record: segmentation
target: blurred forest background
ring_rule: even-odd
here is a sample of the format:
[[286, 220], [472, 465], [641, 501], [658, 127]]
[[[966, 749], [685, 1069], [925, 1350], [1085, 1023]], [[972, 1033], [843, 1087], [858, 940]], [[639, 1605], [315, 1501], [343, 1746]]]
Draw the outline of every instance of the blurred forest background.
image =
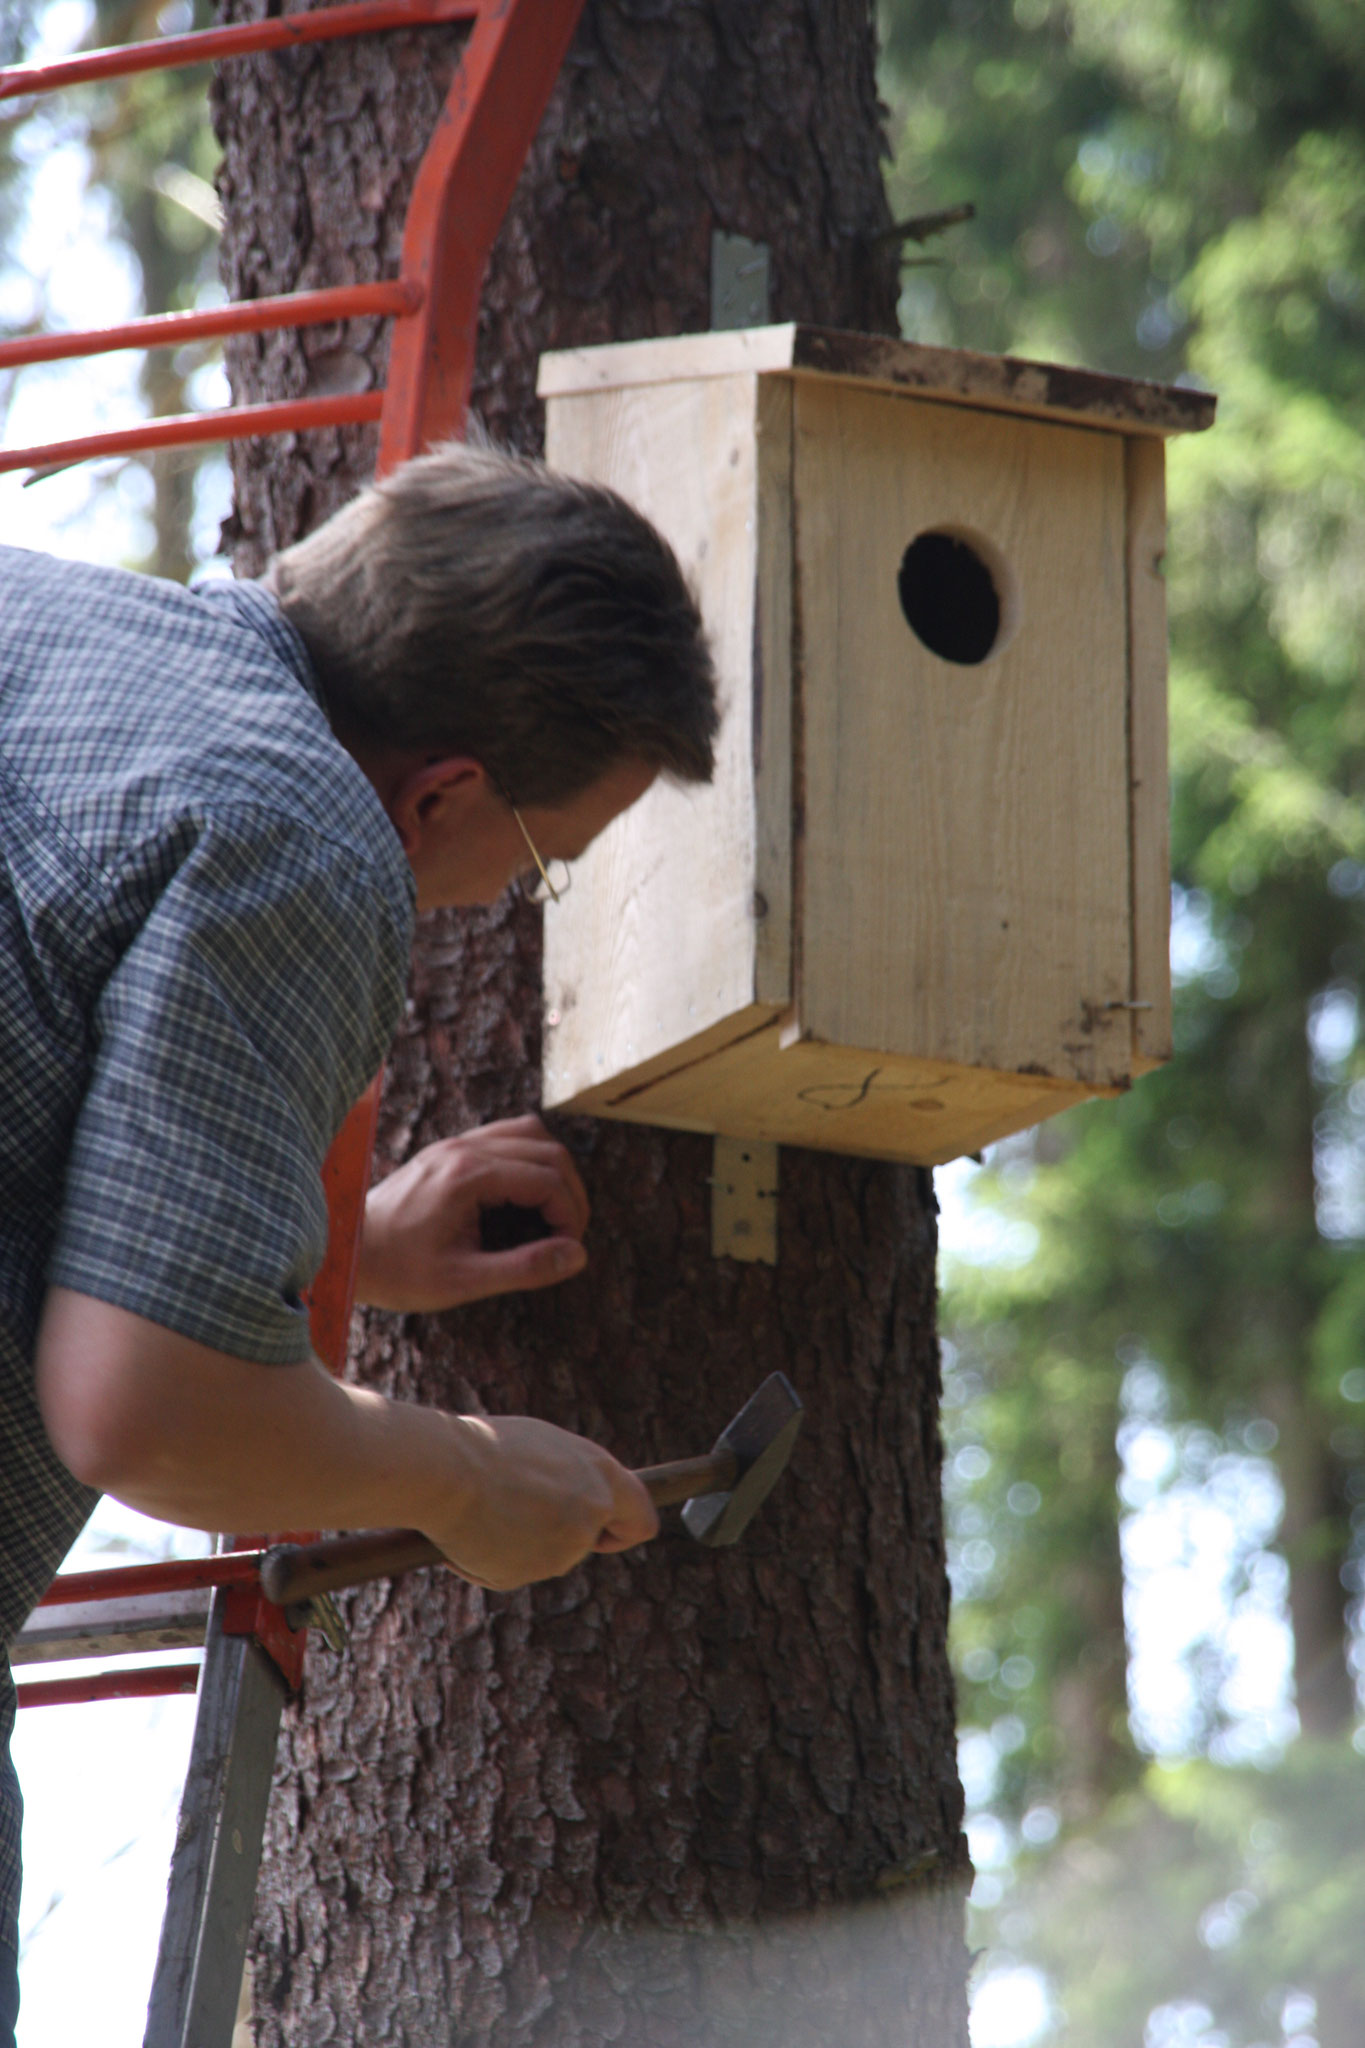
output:
[[885, 1], [883, 32], [897, 218], [970, 201], [977, 217], [910, 257], [902, 310], [906, 335], [1209, 385], [1221, 394], [1215, 431], [1174, 447], [1167, 576], [1171, 623], [1176, 1060], [1118, 1104], [1094, 1104], [995, 1152], [973, 1193], [1002, 1220], [986, 1257], [949, 1265], [943, 1315], [963, 1775], [973, 1812], [979, 2018], [994, 1973], [997, 2038], [1055, 2040], [1073, 2048], [1356, 2048], [1365, 2038], [1365, 1781], [1359, 1715], [1365, 1507], [1365, 1060], [1360, 1027], [1365, 923], [1365, 16], [1355, 0]]
[[[0, 330], [5, 338], [217, 303], [225, 297], [217, 277], [218, 202], [213, 181], [219, 153], [208, 118], [208, 66], [159, 72], [0, 106]], [[140, 414], [166, 416], [227, 402], [220, 345], [209, 342], [0, 375], [0, 429], [9, 445], [123, 424]], [[177, 449], [146, 457], [87, 466], [65, 478], [69, 525], [102, 525], [123, 535], [119, 558], [125, 565], [184, 581], [217, 549], [216, 519], [227, 510], [226, 465], [217, 450]], [[104, 48], [210, 25], [212, 0], [4, 0], [0, 10], [0, 66], [80, 48]], [[69, 265], [50, 269], [79, 213], [104, 228], [109, 271], [72, 279]], [[24, 417], [40, 416], [30, 437]]]
[[[966, 1190], [975, 1221], [944, 1265], [946, 1420], [963, 1766], [978, 1874], [972, 1905], [978, 2047], [1358, 2048], [1365, 2035], [1365, 1748], [1360, 1719], [1365, 1571], [1365, 692], [1365, 15], [1355, 0], [881, 0], [891, 196], [897, 219], [971, 203], [975, 218], [905, 252], [905, 335], [1210, 385], [1221, 394], [1217, 429], [1173, 450], [1170, 541], [1177, 1060], [1122, 1101], [1075, 1112], [995, 1151]], [[74, 320], [52, 303], [23, 227], [47, 159], [73, 143], [141, 307], [152, 312], [216, 298], [214, 159], [202, 74], [169, 73], [8, 110], [0, 121], [0, 325], [9, 334]], [[86, 497], [116, 497], [129, 563], [180, 578], [214, 548], [210, 490], [189, 451], [82, 472]], [[203, 0], [5, 0], [0, 63], [22, 58], [63, 9], [87, 46], [182, 30], [208, 17]], [[206, 351], [152, 354], [140, 373], [142, 407], [164, 414], [216, 401], [220, 374]], [[0, 378], [10, 441], [40, 375]]]

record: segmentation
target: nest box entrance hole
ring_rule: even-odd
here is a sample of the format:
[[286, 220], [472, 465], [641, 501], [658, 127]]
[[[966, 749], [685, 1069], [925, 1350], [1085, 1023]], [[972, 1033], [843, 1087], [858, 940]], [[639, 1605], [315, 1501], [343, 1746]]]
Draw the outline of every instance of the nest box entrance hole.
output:
[[940, 527], [923, 531], [905, 548], [896, 583], [903, 617], [922, 644], [941, 659], [963, 666], [974, 666], [1001, 652], [1012, 636], [1019, 616], [1015, 580], [1002, 554], [985, 537], [961, 528]]

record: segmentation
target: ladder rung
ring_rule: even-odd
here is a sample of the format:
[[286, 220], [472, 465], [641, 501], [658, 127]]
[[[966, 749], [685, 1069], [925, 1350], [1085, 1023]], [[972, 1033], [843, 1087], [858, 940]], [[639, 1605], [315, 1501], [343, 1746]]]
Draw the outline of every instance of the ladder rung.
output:
[[90, 458], [182, 445], [205, 444], [262, 435], [376, 421], [381, 417], [383, 391], [370, 391], [333, 397], [302, 399], [226, 409], [216, 413], [183, 415], [153, 420], [131, 428], [21, 449], [0, 451], [0, 473], [28, 467], [45, 473]]
[[355, 317], [407, 317], [419, 311], [425, 293], [415, 280], [394, 280], [268, 297], [200, 310], [151, 315], [114, 327], [30, 336], [0, 343], [0, 370], [139, 347], [172, 347], [194, 339], [322, 324]]
[[211, 1596], [208, 1590], [195, 1589], [126, 1597], [122, 1600], [37, 1609], [24, 1625], [9, 1653], [13, 1665], [53, 1662], [145, 1652], [150, 1650], [203, 1646]]
[[158, 1666], [128, 1670], [111, 1670], [84, 1676], [24, 1683], [16, 1687], [17, 1703], [20, 1708], [92, 1703], [101, 1700], [160, 1697], [177, 1694], [192, 1694], [198, 1690], [201, 1668], [199, 1663], [173, 1665], [165, 1663]]
[[[116, 1602], [149, 1594], [227, 1587], [258, 1588], [261, 1551], [255, 1545], [206, 1556], [160, 1559], [81, 1572], [64, 1572], [53, 1580], [39, 1602], [40, 1607]], [[308, 1536], [289, 1535], [278, 1540], [294, 1542], [314, 1540]]]
[[472, 20], [479, 13], [479, 0], [357, 0], [352, 4], [169, 37], [89, 52], [43, 64], [13, 67], [0, 73], [0, 100], [164, 68], [173, 68], [390, 29]]

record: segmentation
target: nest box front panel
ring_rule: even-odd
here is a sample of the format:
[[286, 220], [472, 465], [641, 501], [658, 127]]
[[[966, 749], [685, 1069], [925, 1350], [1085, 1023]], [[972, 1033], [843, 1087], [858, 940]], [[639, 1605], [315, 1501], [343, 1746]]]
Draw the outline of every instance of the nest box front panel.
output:
[[802, 1038], [1095, 1087], [1126, 1084], [1131, 1068], [1124, 444], [1116, 434], [899, 397], [828, 379], [796, 381], [793, 483], [802, 836], [797, 846], [798, 1021]]

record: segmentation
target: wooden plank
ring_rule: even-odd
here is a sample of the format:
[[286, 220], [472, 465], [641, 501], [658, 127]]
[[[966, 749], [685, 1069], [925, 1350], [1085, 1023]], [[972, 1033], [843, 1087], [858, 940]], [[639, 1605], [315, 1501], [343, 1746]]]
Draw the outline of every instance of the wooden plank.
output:
[[627, 388], [790, 369], [795, 349], [796, 326], [787, 323], [762, 327], [702, 332], [544, 353], [538, 362], [537, 394], [548, 402], [567, 396]]
[[1132, 915], [1133, 953], [1132, 976], [1133, 1016], [1133, 1072], [1147, 1072], [1172, 1057], [1171, 991], [1169, 962], [1170, 874], [1167, 709], [1167, 627], [1164, 577], [1165, 523], [1164, 451], [1158, 444], [1134, 439], [1126, 443], [1127, 545], [1130, 789], [1133, 894]]
[[792, 507], [793, 391], [789, 379], [757, 380], [757, 590], [751, 673], [753, 754], [755, 785], [755, 907], [757, 947], [754, 990], [760, 1002], [786, 1007], [792, 998], [793, 720], [792, 671], [793, 597], [793, 512]]
[[[1123, 444], [1107, 436], [885, 399], [852, 386], [809, 381], [796, 388], [795, 505], [805, 789], [798, 941], [800, 1030], [815, 1039], [1102, 1088], [1127, 1085], [1131, 1055]], [[897, 580], [906, 546], [927, 529], [974, 536], [1007, 589], [1000, 651], [974, 666], [939, 658], [914, 634], [901, 607]]]
[[1164, 435], [1205, 430], [1214, 423], [1216, 394], [1062, 365], [799, 326], [794, 335], [793, 368], [897, 390], [910, 395], [1132, 434]]
[[[702, 1031], [659, 1050], [649, 1057], [612, 1072], [605, 1057], [595, 1061], [587, 1082], [573, 1087], [570, 1066], [559, 1056], [558, 1041], [562, 1026], [558, 1011], [550, 1007], [544, 1022], [543, 1096], [546, 1106], [582, 1114], [630, 1116], [629, 1103], [660, 1081], [705, 1066], [719, 1051], [780, 1021], [786, 1006], [752, 1004], [726, 1015]], [[687, 1127], [702, 1130], [715, 1128], [703, 1120]]]
[[933, 1165], [978, 1151], [984, 1145], [1028, 1127], [1096, 1093], [1116, 1093], [1029, 1076], [992, 1073], [973, 1067], [801, 1040], [783, 1050], [776, 1020], [714, 1053], [612, 1097], [608, 1089], [578, 1106], [599, 1114], [674, 1128]]
[[210, 1601], [208, 1590], [192, 1590], [132, 1596], [118, 1602], [97, 1602], [36, 1609], [26, 1621], [10, 1651], [10, 1662], [15, 1665], [193, 1646], [203, 1644]]
[[[650, 517], [672, 542], [697, 593], [715, 652], [723, 705], [715, 781], [705, 790], [660, 783], [607, 830], [575, 867], [574, 886], [545, 919], [545, 1102], [562, 1105], [603, 1079], [631, 1071], [748, 1012], [758, 999], [760, 971], [769, 1006], [790, 1000], [783, 909], [788, 893], [789, 834], [776, 821], [786, 810], [786, 659], [772, 601], [756, 668], [760, 445], [784, 449], [779, 404], [766, 406], [763, 438], [758, 434], [756, 378], [747, 374], [653, 390], [634, 388], [555, 400], [548, 409], [547, 454], [556, 468], [612, 485]], [[781, 476], [768, 489], [781, 499]]]
[[818, 375], [946, 403], [1065, 421], [1119, 433], [1165, 435], [1205, 430], [1214, 423], [1215, 394], [1008, 356], [995, 356], [790, 323], [740, 331], [676, 336], [551, 353], [541, 357], [537, 391], [547, 399], [572, 393], [752, 372]]

